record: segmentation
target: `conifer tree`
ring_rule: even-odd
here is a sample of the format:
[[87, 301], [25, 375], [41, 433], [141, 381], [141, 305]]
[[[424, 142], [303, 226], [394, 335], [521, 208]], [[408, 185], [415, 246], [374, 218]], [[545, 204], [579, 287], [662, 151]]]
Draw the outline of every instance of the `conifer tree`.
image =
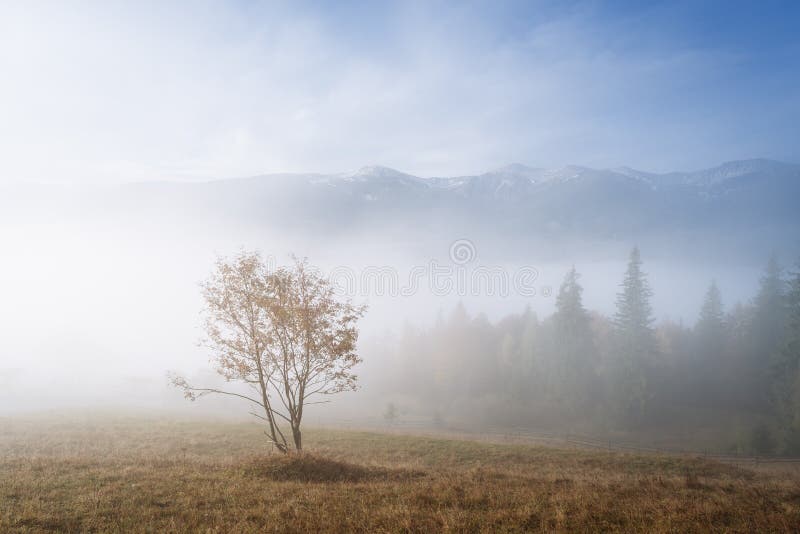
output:
[[698, 321], [696, 327], [697, 332], [705, 346], [712, 344], [722, 344], [725, 326], [724, 323], [724, 314], [721, 293], [715, 281], [713, 280], [706, 293]]
[[656, 344], [652, 326], [653, 320], [650, 299], [652, 293], [642, 268], [642, 262], [638, 246], [632, 250], [622, 285], [622, 290], [617, 296], [617, 309], [614, 319], [617, 355], [617, 395], [624, 415], [636, 421], [643, 416], [648, 395], [646, 368], [656, 351]]
[[582, 295], [583, 289], [578, 280], [580, 276], [574, 266], [565, 276], [556, 301], [556, 311], [553, 317], [555, 329], [555, 355], [559, 362], [558, 371], [559, 387], [562, 393], [562, 398], [568, 399], [568, 405], [572, 408], [583, 406], [588, 399], [588, 387], [590, 383], [592, 372], [591, 356], [594, 350], [588, 314], [582, 304]]
[[800, 265], [791, 280], [786, 300], [788, 320], [784, 342], [776, 357], [773, 369], [775, 380], [774, 393], [784, 431], [784, 447], [789, 454], [800, 454]]
[[721, 293], [716, 283], [713, 280], [706, 293], [694, 331], [695, 335], [695, 355], [705, 372], [719, 372], [718, 366], [723, 365], [723, 362], [719, 361], [725, 351], [726, 335], [725, 315], [723, 307]]
[[749, 387], [752, 403], [758, 408], [767, 408], [769, 404], [770, 394], [774, 389], [774, 376], [771, 371], [774, 367], [774, 361], [784, 339], [787, 317], [785, 285], [781, 269], [775, 256], [771, 256], [760, 282], [759, 290], [754, 300], [754, 308], [749, 337], [749, 372], [751, 379]]
[[694, 401], [720, 405], [727, 403], [728, 392], [732, 385], [730, 381], [731, 360], [726, 353], [726, 332], [725, 317], [721, 294], [716, 282], [712, 281], [705, 295], [698, 319], [693, 332], [693, 343], [692, 358], [687, 369], [688, 374], [685, 378], [685, 383], [696, 396]]

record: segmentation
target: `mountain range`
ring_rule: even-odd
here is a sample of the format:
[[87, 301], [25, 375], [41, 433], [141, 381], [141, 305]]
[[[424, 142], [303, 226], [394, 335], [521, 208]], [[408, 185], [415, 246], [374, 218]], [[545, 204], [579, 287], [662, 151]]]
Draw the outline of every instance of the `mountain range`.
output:
[[684, 243], [709, 251], [701, 240], [713, 237], [718, 247], [745, 253], [788, 248], [794, 249], [800, 239], [800, 165], [761, 159], [728, 162], [716, 167], [694, 172], [649, 173], [629, 168], [603, 169], [569, 166], [558, 169], [544, 169], [515, 164], [478, 175], [422, 178], [381, 166], [369, 166], [347, 174], [278, 174], [197, 183], [162, 182], [76, 188], [30, 187], [4, 195], [7, 213], [24, 204], [42, 208], [25, 211], [29, 214], [44, 211], [52, 218], [86, 216], [157, 220], [181, 218], [243, 223], [291, 235], [312, 233], [330, 239], [378, 233], [392, 238], [410, 240], [422, 235], [471, 236], [514, 243], [544, 243], [651, 242], [663, 246]]

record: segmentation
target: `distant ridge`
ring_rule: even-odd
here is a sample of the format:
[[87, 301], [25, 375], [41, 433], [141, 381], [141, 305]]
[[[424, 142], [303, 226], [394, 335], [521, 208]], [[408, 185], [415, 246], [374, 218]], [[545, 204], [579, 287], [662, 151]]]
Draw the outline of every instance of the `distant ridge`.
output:
[[642, 171], [626, 166], [609, 169], [599, 169], [573, 165], [550, 169], [529, 166], [519, 163], [513, 163], [479, 174], [448, 177], [425, 177], [417, 176], [388, 167], [379, 165], [369, 165], [352, 172], [326, 174], [320, 173], [280, 173], [261, 175], [248, 178], [234, 178], [229, 180], [275, 177], [287, 177], [310, 178], [328, 183], [339, 181], [343, 182], [394, 181], [421, 184], [448, 189], [464, 185], [465, 183], [479, 181], [492, 182], [501, 179], [539, 183], [550, 181], [562, 181], [589, 176], [625, 177], [647, 182], [654, 186], [673, 185], [692, 185], [706, 187], [720, 184], [729, 179], [747, 175], [770, 175], [791, 174], [800, 172], [800, 165], [761, 158], [729, 161], [711, 168], [694, 171], [657, 173]]
[[701, 236], [715, 236], [708, 240], [739, 254], [797, 246], [800, 233], [800, 210], [796, 209], [800, 192], [800, 165], [762, 159], [731, 161], [712, 168], [689, 172], [651, 173], [630, 168], [598, 169], [571, 165], [556, 169], [535, 168], [516, 163], [476, 175], [424, 178], [382, 166], [366, 166], [352, 172], [333, 174], [275, 174], [198, 183], [145, 183], [116, 186], [71, 188], [67, 195], [62, 188], [46, 186], [30, 187], [0, 196], [0, 217], [77, 219], [88, 214], [109, 219], [139, 220], [144, 214], [151, 220], [213, 221], [217, 224], [245, 224], [287, 235], [315, 235], [330, 239], [374, 232], [412, 243], [425, 236], [471, 235], [490, 242], [501, 238], [516, 250], [535, 240], [555, 250], [571, 240], [653, 243], [666, 254], [673, 247], [686, 247], [704, 253], [713, 253]]

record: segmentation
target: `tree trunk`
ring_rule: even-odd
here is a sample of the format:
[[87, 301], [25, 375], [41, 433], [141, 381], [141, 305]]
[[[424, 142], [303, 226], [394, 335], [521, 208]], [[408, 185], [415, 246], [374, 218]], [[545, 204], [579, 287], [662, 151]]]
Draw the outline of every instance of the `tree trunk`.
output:
[[301, 431], [299, 425], [295, 426], [293, 424], [292, 428], [293, 436], [296, 451], [302, 451], [302, 438]]

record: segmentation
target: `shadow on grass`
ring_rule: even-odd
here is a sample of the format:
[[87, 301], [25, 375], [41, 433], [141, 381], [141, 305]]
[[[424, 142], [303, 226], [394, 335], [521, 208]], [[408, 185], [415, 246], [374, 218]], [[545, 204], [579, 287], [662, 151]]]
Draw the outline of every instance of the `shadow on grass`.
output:
[[266, 456], [253, 458], [245, 462], [243, 466], [245, 475], [264, 478], [275, 481], [290, 481], [316, 483], [345, 482], [398, 481], [425, 477], [426, 473], [422, 471], [406, 469], [365, 466], [331, 459], [307, 453], [282, 456]]

